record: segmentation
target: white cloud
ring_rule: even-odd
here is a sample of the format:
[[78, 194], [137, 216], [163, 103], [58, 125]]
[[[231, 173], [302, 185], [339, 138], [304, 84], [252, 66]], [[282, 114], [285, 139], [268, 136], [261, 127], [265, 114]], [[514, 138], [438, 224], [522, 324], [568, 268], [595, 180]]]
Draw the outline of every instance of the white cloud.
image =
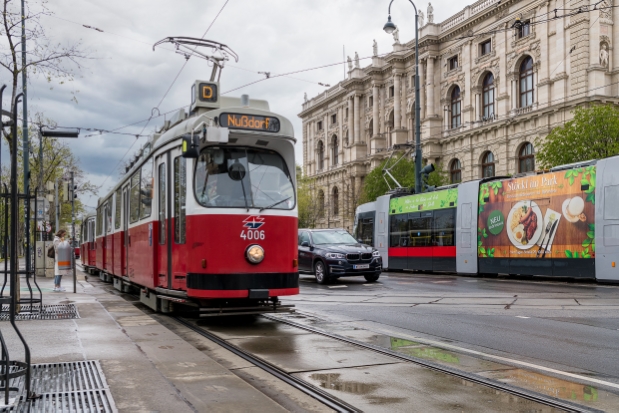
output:
[[[56, 17], [46, 17], [42, 19], [49, 38], [55, 42], [68, 43], [80, 40], [92, 58], [83, 62], [83, 67], [75, 81], [61, 85], [38, 78], [32, 79], [29, 101], [30, 112], [39, 111], [63, 125], [101, 128], [111, 130], [149, 117], [152, 108], [157, 105], [184, 62], [183, 57], [174, 53], [169, 45], [152, 52], [152, 44], [167, 36], [201, 36], [226, 0], [167, 0], [81, 0], [57, 0], [48, 6]], [[226, 68], [222, 76], [222, 90], [226, 91], [262, 78], [256, 71], [266, 71], [277, 74], [334, 63], [342, 61], [342, 47], [352, 57], [357, 50], [361, 57], [372, 55], [372, 39], [376, 39], [381, 53], [391, 51], [393, 39], [381, 30], [387, 16], [389, 0], [230, 0], [206, 37], [227, 44], [240, 55], [240, 62], [229, 65], [251, 70], [247, 71], [232, 67]], [[231, 93], [238, 96], [243, 93], [269, 101], [272, 110], [289, 118], [294, 123], [297, 140], [301, 140], [301, 123], [298, 117], [305, 92], [311, 97], [326, 90], [316, 82], [334, 85], [345, 77], [343, 65], [300, 73], [293, 75], [310, 83], [284, 77], [261, 82]], [[87, 174], [96, 185], [105, 182], [105, 191], [117, 182], [119, 171], [113, 168], [136, 138], [125, 136], [104, 135], [72, 141], [73, 148]], [[211, 70], [205, 61], [192, 58], [161, 106], [161, 112], [189, 104], [190, 87], [195, 79], [208, 79]], [[392, 6], [392, 20], [400, 26], [401, 41], [411, 40], [414, 32], [414, 11], [407, 0], [398, 0]], [[446, 0], [434, 2], [435, 21], [439, 22], [471, 2]], [[164, 119], [158, 119], [147, 126], [145, 132], [151, 133]], [[138, 134], [145, 124], [140, 124], [122, 130]], [[103, 29], [103, 33], [82, 27], [82, 24]], [[302, 162], [301, 144], [297, 148], [297, 161]], [[88, 205], [96, 205], [96, 199], [83, 199]], [[419, 2], [418, 6], [426, 12], [427, 2]], [[77, 104], [71, 100], [77, 90]]]

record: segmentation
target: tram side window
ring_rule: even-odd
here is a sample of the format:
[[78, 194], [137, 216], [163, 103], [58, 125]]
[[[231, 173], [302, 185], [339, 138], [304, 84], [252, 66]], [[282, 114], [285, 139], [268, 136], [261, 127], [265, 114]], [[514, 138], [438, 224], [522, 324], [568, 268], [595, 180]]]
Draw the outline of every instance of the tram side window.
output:
[[166, 185], [166, 163], [161, 163], [158, 168], [158, 200], [159, 222], [159, 243], [163, 245], [166, 243], [166, 216], [167, 218], [166, 197], [167, 192]]
[[102, 207], [99, 207], [97, 210], [96, 221], [96, 234], [97, 236], [102, 235], [102, 225], [103, 221], [102, 216]]
[[179, 156], [174, 159], [174, 238], [175, 244], [184, 244], [186, 240], [185, 228], [186, 222], [186, 195], [187, 191], [186, 184], [186, 159]]
[[138, 221], [140, 216], [140, 172], [138, 171], [133, 175], [131, 179], [130, 208], [130, 222], [134, 223]]
[[115, 229], [120, 229], [121, 223], [121, 190], [120, 188], [116, 191], [115, 198]]
[[106, 233], [110, 233], [112, 229], [112, 209], [111, 200], [106, 204], [105, 208], [106, 228]]
[[153, 170], [153, 159], [151, 158], [142, 166], [141, 171], [140, 194], [140, 213], [141, 211], [140, 218], [146, 218], [151, 215], [152, 203]]
[[408, 214], [400, 214], [398, 215], [392, 215], [390, 221], [390, 247], [406, 247], [410, 246], [410, 240], [408, 232]]
[[432, 212], [427, 213], [420, 213], [410, 214], [409, 219], [410, 246], [414, 247], [425, 246], [432, 246]]
[[434, 211], [434, 245], [439, 246], [455, 246], [455, 231], [456, 209], [454, 208]]

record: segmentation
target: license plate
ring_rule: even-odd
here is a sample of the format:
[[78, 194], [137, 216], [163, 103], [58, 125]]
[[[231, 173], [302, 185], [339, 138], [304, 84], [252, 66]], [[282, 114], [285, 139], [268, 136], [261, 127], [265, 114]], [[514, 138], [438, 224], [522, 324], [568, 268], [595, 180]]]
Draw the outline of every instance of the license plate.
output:
[[356, 269], [369, 269], [369, 264], [362, 264], [358, 265], [354, 265], [353, 268]]

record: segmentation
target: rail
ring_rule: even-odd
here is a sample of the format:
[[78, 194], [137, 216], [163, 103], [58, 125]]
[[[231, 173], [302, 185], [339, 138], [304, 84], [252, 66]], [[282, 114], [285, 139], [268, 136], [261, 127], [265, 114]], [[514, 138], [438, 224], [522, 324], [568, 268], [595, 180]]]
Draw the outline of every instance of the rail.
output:
[[534, 392], [490, 379], [444, 366], [425, 360], [413, 357], [374, 345], [365, 343], [333, 333], [313, 327], [286, 320], [276, 317], [267, 315], [263, 315], [262, 317], [310, 332], [316, 334], [320, 335], [362, 348], [407, 362], [411, 362], [436, 371], [454, 376], [481, 385], [501, 391], [542, 404], [569, 412], [598, 412], [599, 410], [586, 408], [586, 407], [570, 403]]
[[335, 397], [323, 390], [294, 376], [275, 366], [230, 343], [214, 334], [203, 329], [180, 317], [175, 317], [176, 321], [195, 332], [228, 350], [240, 357], [306, 394], [338, 412], [360, 412], [360, 410]]

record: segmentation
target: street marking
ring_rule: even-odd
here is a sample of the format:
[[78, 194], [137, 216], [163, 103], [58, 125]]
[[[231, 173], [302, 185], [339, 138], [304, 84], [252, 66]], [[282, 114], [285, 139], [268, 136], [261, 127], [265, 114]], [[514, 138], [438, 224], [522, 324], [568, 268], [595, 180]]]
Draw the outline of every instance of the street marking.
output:
[[378, 283], [375, 283], [371, 284], [363, 284], [363, 286], [382, 286], [382, 284]]
[[516, 318], [528, 319], [531, 317], [521, 316], [516, 316]]
[[347, 285], [337, 285], [335, 286], [328, 286], [328, 288], [347, 288]]
[[436, 282], [431, 282], [434, 283], [449, 283], [453, 281], [434, 281]]
[[456, 351], [463, 352], [494, 359], [539, 370], [570, 377], [580, 380], [591, 382], [614, 388], [619, 389], [619, 384], [605, 381], [577, 374], [562, 371], [530, 363], [482, 352], [440, 342], [402, 333], [391, 331], [387, 329], [376, 328], [372, 328], [371, 331], [395, 337], [402, 338], [430, 345], [433, 345], [440, 348], [451, 349]]
[[463, 280], [466, 282], [478, 282], [478, 280]]

